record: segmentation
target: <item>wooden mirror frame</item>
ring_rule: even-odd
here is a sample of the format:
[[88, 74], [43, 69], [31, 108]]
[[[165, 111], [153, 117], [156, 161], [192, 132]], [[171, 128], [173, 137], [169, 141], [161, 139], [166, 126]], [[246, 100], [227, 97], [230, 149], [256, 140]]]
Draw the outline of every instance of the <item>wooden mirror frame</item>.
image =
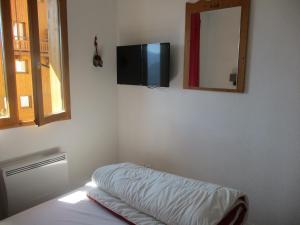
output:
[[[247, 52], [248, 32], [249, 26], [250, 4], [250, 0], [200, 0], [195, 3], [186, 3], [186, 15], [185, 38], [185, 49], [184, 76], [184, 89], [204, 90], [209, 91], [232, 92], [239, 93], [243, 93], [245, 90], [245, 82], [246, 62]], [[235, 89], [211, 88], [200, 87], [189, 87], [189, 78], [190, 56], [190, 47], [191, 21], [191, 17], [193, 13], [199, 13], [203, 12], [228, 8], [232, 8], [233, 7], [241, 7], [240, 37], [238, 67], [237, 88]]]

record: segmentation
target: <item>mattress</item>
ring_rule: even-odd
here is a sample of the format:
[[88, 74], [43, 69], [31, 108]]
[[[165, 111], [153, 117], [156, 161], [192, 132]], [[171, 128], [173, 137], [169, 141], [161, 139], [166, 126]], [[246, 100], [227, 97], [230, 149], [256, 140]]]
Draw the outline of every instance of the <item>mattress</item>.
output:
[[92, 188], [88, 186], [85, 186], [58, 198], [49, 201], [25, 211], [0, 222], [0, 225], [129, 225], [120, 219], [119, 219], [103, 208], [99, 207], [96, 203], [92, 201], [87, 198], [87, 192]]

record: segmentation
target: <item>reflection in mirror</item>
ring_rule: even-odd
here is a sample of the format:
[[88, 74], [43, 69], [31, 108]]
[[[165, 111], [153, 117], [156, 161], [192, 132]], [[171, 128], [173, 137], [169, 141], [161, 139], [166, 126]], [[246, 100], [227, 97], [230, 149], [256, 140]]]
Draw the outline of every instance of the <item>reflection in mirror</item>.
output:
[[240, 31], [241, 11], [241, 7], [235, 7], [231, 8], [202, 12], [200, 14], [200, 61], [199, 87], [208, 88], [235, 89], [237, 88], [238, 67], [239, 53]]

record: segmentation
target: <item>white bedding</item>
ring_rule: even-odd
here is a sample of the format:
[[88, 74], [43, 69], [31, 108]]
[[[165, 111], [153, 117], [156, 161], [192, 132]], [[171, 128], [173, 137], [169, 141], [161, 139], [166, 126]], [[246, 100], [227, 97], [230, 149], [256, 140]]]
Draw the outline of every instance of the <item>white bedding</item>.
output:
[[[240, 198], [246, 198], [245, 194], [237, 190], [217, 185], [186, 178], [147, 168], [129, 163], [121, 163], [102, 167], [96, 170], [92, 177], [93, 181], [98, 187], [98, 188], [119, 199], [131, 207], [136, 209], [145, 214], [153, 217], [157, 220], [169, 225], [218, 225], [224, 217], [233, 209], [242, 202], [247, 208], [247, 201], [241, 201]], [[125, 218], [136, 218], [135, 213], [128, 212]], [[118, 204], [112, 204], [117, 211], [122, 211], [123, 206], [118, 208]], [[111, 201], [104, 196], [102, 200], [109, 205]], [[101, 199], [101, 192], [98, 199]], [[236, 220], [238, 219], [238, 215], [236, 215]]]
[[134, 208], [130, 206], [121, 200], [97, 188], [96, 188], [91, 191], [88, 194], [89, 197], [101, 205], [125, 219], [137, 225], [166, 225], [161, 222], [157, 220], [149, 215], [145, 214]]
[[47, 202], [28, 210], [7, 219], [0, 222], [0, 225], [126, 225], [128, 224], [115, 217], [104, 209], [100, 207], [94, 202], [87, 198], [86, 193], [92, 188], [84, 187], [79, 189], [65, 195], [61, 197]]

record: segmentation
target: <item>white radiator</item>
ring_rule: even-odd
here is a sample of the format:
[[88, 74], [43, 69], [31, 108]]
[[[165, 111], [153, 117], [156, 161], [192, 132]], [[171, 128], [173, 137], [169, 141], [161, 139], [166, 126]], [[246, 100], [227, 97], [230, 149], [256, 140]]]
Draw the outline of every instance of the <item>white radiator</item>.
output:
[[65, 190], [68, 184], [68, 166], [66, 153], [59, 153], [50, 155], [37, 156], [24, 160], [20, 160], [2, 165], [0, 169], [1, 170], [0, 185], [0, 219], [4, 217], [10, 216], [57, 196]]

